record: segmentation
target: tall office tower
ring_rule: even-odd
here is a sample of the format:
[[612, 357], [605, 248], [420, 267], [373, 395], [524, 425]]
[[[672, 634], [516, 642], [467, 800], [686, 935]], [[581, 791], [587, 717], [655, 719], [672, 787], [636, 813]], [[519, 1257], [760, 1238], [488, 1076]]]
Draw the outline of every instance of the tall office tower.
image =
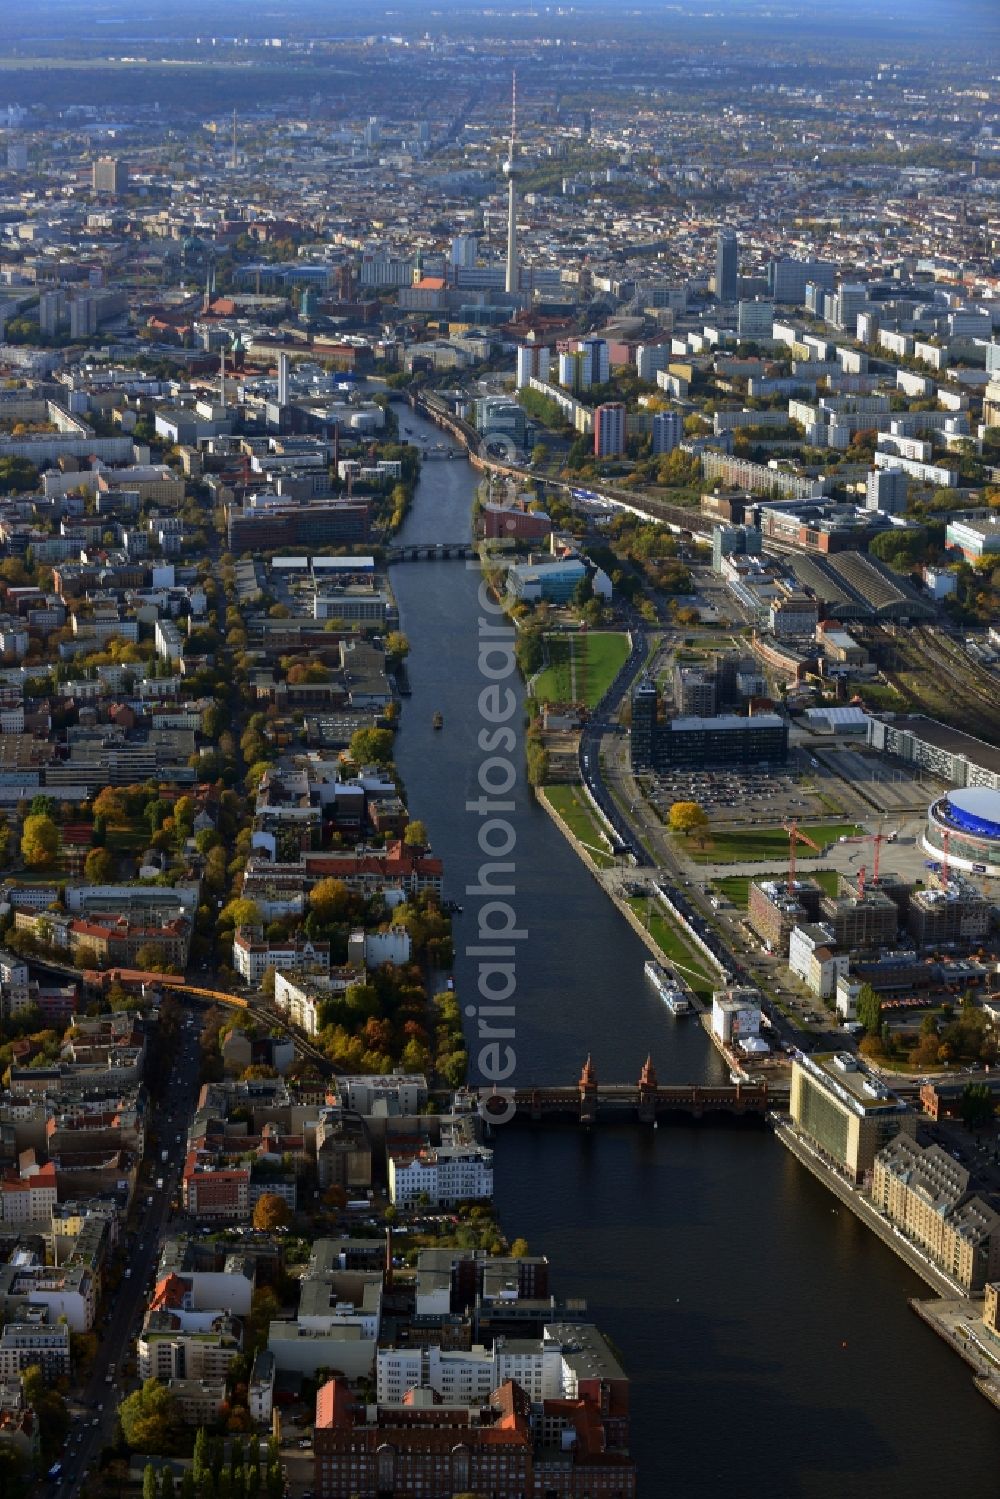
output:
[[767, 263], [768, 290], [775, 301], [800, 305], [804, 303], [806, 284], [811, 281], [830, 291], [834, 289], [836, 267], [833, 263], [814, 260], [802, 260], [787, 257]]
[[833, 321], [838, 328], [852, 331], [856, 329], [858, 315], [869, 309], [868, 289], [864, 284], [842, 282], [832, 307]]
[[280, 352], [278, 356], [278, 383], [277, 396], [279, 406], [287, 406], [289, 401], [289, 358], [287, 353]]
[[377, 116], [371, 116], [368, 121], [364, 129], [364, 143], [367, 149], [371, 149], [378, 145], [381, 139], [381, 132], [379, 120]]
[[718, 301], [723, 303], [734, 302], [738, 294], [738, 241], [734, 232], [729, 230], [721, 230], [718, 235], [717, 242], [715, 280], [715, 294]]
[[474, 234], [458, 234], [451, 240], [450, 265], [455, 268], [468, 269], [475, 267], [478, 254], [478, 236]]
[[759, 300], [739, 300], [738, 307], [737, 337], [740, 342], [751, 342], [759, 339], [770, 340], [773, 334], [774, 308], [773, 301]]
[[683, 434], [683, 418], [679, 411], [665, 411], [654, 414], [652, 426], [652, 451], [655, 456], [665, 455], [675, 450], [680, 444]]
[[630, 762], [633, 769], [648, 769], [654, 765], [659, 699], [656, 683], [644, 678], [633, 691], [631, 703]]
[[550, 377], [551, 359], [550, 350], [545, 345], [524, 345], [517, 348], [516, 381], [516, 389], [527, 387], [532, 376], [548, 383]]
[[92, 189], [94, 193], [107, 196], [120, 196], [128, 192], [128, 164], [120, 158], [108, 156], [95, 158], [92, 167]]
[[24, 141], [10, 141], [7, 147], [7, 169], [14, 172], [22, 172], [27, 170], [28, 164], [28, 147]]
[[622, 403], [607, 403], [597, 407], [594, 413], [594, 452], [596, 457], [622, 456], [625, 450], [626, 432], [626, 406]]
[[517, 245], [517, 232], [516, 211], [517, 205], [515, 179], [520, 169], [516, 156], [516, 72], [512, 80], [512, 101], [511, 130], [508, 156], [503, 165], [503, 169], [508, 179], [508, 226], [505, 289], [508, 295], [517, 295], [519, 291], [519, 271]]

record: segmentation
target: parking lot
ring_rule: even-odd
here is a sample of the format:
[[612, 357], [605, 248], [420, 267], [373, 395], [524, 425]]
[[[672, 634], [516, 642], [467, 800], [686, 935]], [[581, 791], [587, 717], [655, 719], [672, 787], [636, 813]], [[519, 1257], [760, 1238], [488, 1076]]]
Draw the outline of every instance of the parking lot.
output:
[[786, 771], [754, 769], [719, 768], [711, 770], [679, 769], [667, 774], [651, 776], [649, 783], [649, 799], [665, 818], [672, 803], [679, 801], [697, 801], [714, 820], [730, 822], [759, 822], [763, 817], [773, 824], [787, 816], [810, 816], [822, 812], [822, 807], [794, 777]]

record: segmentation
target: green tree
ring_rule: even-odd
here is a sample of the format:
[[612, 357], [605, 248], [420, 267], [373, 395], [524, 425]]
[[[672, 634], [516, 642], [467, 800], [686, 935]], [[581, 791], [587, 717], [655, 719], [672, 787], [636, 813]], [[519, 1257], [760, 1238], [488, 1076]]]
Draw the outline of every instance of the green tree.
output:
[[119, 1417], [125, 1442], [134, 1451], [158, 1454], [170, 1454], [176, 1450], [183, 1428], [174, 1397], [167, 1388], [156, 1379], [147, 1379], [141, 1387], [126, 1397], [119, 1406]]
[[869, 1036], [877, 1036], [880, 1030], [882, 1009], [879, 996], [870, 984], [864, 983], [859, 991], [857, 1007], [858, 1020]]
[[421, 820], [413, 820], [406, 825], [404, 832], [404, 843], [409, 846], [417, 848], [426, 848], [429, 841], [426, 826]]
[[28, 816], [24, 822], [21, 838], [21, 850], [24, 861], [31, 868], [49, 868], [55, 861], [59, 847], [59, 833], [57, 825], [50, 816], [37, 814]]
[[84, 865], [84, 874], [88, 883], [95, 885], [103, 885], [111, 882], [114, 875], [114, 861], [112, 856], [106, 848], [100, 847], [90, 849], [86, 857]]
[[147, 1463], [144, 1468], [142, 1493], [144, 1499], [158, 1499], [158, 1486], [156, 1469], [152, 1463]]
[[0, 1494], [5, 1499], [26, 1499], [35, 1487], [26, 1459], [6, 1442], [0, 1445]]
[[325, 927], [342, 919], [350, 900], [350, 893], [347, 886], [344, 882], [333, 877], [326, 877], [315, 884], [309, 894], [310, 907], [317, 920]]
[[703, 840], [709, 826], [709, 819], [707, 813], [696, 801], [677, 801], [670, 806], [668, 819], [671, 830], [686, 836], [698, 835]]
[[351, 759], [357, 764], [386, 764], [392, 760], [394, 737], [390, 730], [363, 728], [355, 731], [351, 739], [349, 748]]
[[959, 1112], [967, 1128], [974, 1131], [982, 1128], [994, 1118], [994, 1107], [993, 1096], [988, 1083], [969, 1083], [964, 1087], [959, 1103]]
[[287, 1226], [291, 1216], [290, 1208], [283, 1197], [274, 1193], [263, 1193], [256, 1202], [253, 1214], [253, 1227], [260, 1231], [270, 1232], [277, 1228]]
[[237, 897], [230, 901], [223, 909], [220, 914], [220, 920], [223, 924], [238, 927], [261, 925], [262, 921], [260, 909], [256, 902], [246, 897]]

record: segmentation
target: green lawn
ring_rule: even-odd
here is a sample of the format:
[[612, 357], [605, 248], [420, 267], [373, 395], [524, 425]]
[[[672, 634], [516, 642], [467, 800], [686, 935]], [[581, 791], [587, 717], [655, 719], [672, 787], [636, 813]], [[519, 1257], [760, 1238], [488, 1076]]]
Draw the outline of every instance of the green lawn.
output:
[[677, 923], [669, 917], [659, 912], [652, 903], [641, 897], [632, 897], [627, 901], [630, 907], [664, 953], [700, 997], [706, 1001], [710, 1000], [715, 983], [704, 958], [699, 951], [689, 944]]
[[[550, 634], [546, 636], [549, 664], [540, 674], [533, 688], [535, 699], [545, 702], [583, 702], [593, 707], [601, 698], [628, 656], [628, 640], [625, 634], [606, 632], [586, 632], [578, 634]], [[582, 670], [585, 661], [587, 671]]]
[[[752, 876], [729, 876], [712, 881], [712, 886], [734, 906], [741, 909], [746, 909], [748, 902], [748, 891]], [[836, 895], [839, 873], [834, 870], [809, 871], [809, 877], [817, 882], [826, 894]], [[785, 877], [786, 869], [763, 871], [757, 878], [765, 877], [779, 879]]]
[[599, 868], [611, 868], [614, 863], [608, 844], [599, 826], [598, 821], [584, 795], [577, 787], [565, 785], [551, 785], [543, 788], [542, 793], [548, 803], [587, 851]]
[[[789, 834], [781, 826], [717, 832], [707, 837], [704, 846], [691, 839], [683, 839], [683, 846], [688, 856], [699, 862], [773, 862], [778, 864], [788, 861]], [[856, 835], [862, 831], [856, 824], [837, 822], [802, 827], [802, 831], [824, 851], [840, 837]], [[796, 856], [799, 861], [818, 857], [815, 851], [806, 844], [798, 842]]]
[[143, 820], [136, 819], [128, 823], [109, 825], [106, 834], [106, 845], [111, 853], [139, 852], [149, 846], [150, 836], [149, 824]]

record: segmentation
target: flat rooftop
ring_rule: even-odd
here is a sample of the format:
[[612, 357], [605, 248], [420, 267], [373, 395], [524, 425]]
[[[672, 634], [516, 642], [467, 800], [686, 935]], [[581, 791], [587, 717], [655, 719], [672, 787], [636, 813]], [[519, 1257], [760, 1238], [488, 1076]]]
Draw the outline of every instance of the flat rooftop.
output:
[[907, 1106], [849, 1054], [831, 1052], [814, 1053], [796, 1058], [795, 1065], [820, 1082], [856, 1114], [863, 1115], [879, 1112], [906, 1112]]
[[944, 752], [959, 756], [996, 774], [1000, 774], [1000, 750], [986, 742], [923, 715], [875, 715], [894, 729], [910, 733]]

